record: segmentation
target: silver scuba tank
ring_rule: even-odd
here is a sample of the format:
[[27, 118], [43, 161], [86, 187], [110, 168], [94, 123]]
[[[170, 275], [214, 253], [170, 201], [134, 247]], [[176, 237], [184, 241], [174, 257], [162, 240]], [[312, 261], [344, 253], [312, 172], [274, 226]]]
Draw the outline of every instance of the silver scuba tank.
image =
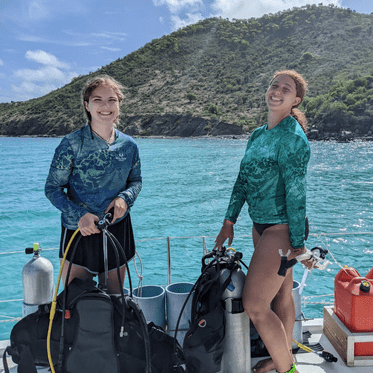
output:
[[[242, 301], [242, 294], [245, 281], [245, 274], [239, 266], [237, 269], [233, 270], [230, 283], [222, 295], [222, 299], [225, 304], [225, 316], [226, 324], [225, 328], [224, 349], [221, 365], [221, 369], [218, 373], [246, 373], [251, 371], [251, 352], [250, 329], [250, 320], [243, 308]], [[228, 278], [230, 271], [227, 269], [222, 269], [220, 273], [220, 283], [222, 284]]]
[[34, 243], [32, 248], [28, 248], [25, 250], [26, 254], [34, 254], [32, 259], [25, 264], [22, 271], [23, 297], [22, 316], [24, 317], [36, 311], [37, 311], [39, 305], [52, 302], [54, 289], [53, 270], [53, 265], [49, 260], [40, 256], [40, 252], [41, 250], [38, 243]]

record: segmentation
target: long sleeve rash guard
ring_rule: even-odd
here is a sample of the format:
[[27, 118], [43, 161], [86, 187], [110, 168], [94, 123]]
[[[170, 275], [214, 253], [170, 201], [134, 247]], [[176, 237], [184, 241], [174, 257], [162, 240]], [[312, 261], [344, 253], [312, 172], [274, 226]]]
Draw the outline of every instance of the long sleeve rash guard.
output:
[[104, 141], [94, 134], [92, 134], [88, 125], [64, 137], [55, 151], [45, 186], [45, 193], [47, 197], [62, 213], [61, 217], [62, 225], [69, 229], [77, 229], [80, 218], [87, 212], [97, 215], [101, 220], [107, 207], [115, 198], [120, 197], [124, 199], [129, 209], [134, 203], [142, 187], [141, 169], [138, 148], [134, 140], [128, 136], [115, 129], [115, 141], [109, 146]]
[[291, 246], [296, 249], [304, 246], [306, 207], [306, 181], [307, 165], [310, 158], [310, 147], [306, 136], [300, 125], [293, 117], [289, 116], [272, 129], [268, 130], [267, 124], [255, 130], [250, 137], [245, 154], [241, 162], [240, 169], [231, 197], [225, 218], [235, 223], [245, 201], [249, 204], [248, 211], [253, 222], [264, 224], [288, 224]]

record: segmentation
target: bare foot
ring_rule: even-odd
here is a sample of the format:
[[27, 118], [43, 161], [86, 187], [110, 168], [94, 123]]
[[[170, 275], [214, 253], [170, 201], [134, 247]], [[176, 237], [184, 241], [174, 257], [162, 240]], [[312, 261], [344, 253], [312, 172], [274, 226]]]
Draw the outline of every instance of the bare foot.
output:
[[[258, 373], [267, 373], [272, 371], [276, 372], [276, 369], [272, 359], [271, 358], [267, 358], [259, 361], [257, 363], [252, 369], [253, 372]], [[294, 373], [300, 373], [296, 369]]]
[[259, 361], [258, 362], [253, 368], [253, 372], [258, 373], [266, 373], [271, 371], [275, 371], [275, 366], [273, 361], [271, 358], [267, 358]]

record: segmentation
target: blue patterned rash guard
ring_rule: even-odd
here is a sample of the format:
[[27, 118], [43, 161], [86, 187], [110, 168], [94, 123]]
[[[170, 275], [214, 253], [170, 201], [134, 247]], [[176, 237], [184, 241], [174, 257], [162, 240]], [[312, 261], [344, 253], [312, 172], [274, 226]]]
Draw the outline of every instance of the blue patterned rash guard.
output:
[[45, 194], [55, 207], [62, 212], [61, 219], [63, 227], [75, 230], [81, 217], [88, 212], [96, 215], [101, 219], [104, 215], [106, 208], [115, 198], [120, 197], [124, 199], [128, 207], [126, 215], [135, 201], [142, 187], [141, 167], [138, 148], [134, 140], [128, 136], [115, 129], [115, 140], [110, 146], [96, 135], [91, 133], [89, 125], [85, 125], [84, 127], [64, 137], [55, 151], [45, 186]]
[[268, 124], [258, 128], [252, 133], [249, 139], [244, 157], [241, 162], [239, 174], [235, 183], [225, 218], [235, 223], [244, 203], [247, 202], [249, 214], [253, 222], [261, 224], [288, 224], [291, 245], [295, 250], [304, 246], [306, 207], [306, 179], [307, 167], [310, 157], [310, 147], [306, 136], [300, 125], [293, 117], [289, 116], [272, 129], [268, 130]]

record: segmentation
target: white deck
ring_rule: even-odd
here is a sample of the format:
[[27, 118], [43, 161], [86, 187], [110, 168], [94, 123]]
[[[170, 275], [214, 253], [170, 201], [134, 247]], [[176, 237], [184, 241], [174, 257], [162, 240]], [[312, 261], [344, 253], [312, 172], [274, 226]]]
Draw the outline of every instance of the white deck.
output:
[[[338, 358], [338, 362], [334, 363], [330, 363], [313, 353], [299, 353], [295, 355], [295, 359], [297, 368], [300, 373], [359, 373], [373, 373], [373, 360], [371, 366], [361, 367], [347, 367], [328, 340], [322, 333], [323, 323], [323, 319], [315, 319], [303, 323], [303, 331], [310, 331], [312, 335], [310, 339], [310, 343], [319, 343], [323, 346], [324, 350], [331, 352], [334, 356]], [[0, 348], [1, 357], [0, 372], [4, 372], [2, 362], [2, 356], [5, 348], [9, 343], [9, 341], [0, 341]], [[15, 373], [18, 369], [9, 357], [8, 361], [10, 372]], [[39, 372], [48, 372], [50, 367], [45, 367], [37, 371]], [[254, 366], [258, 360], [263, 358], [256, 358], [251, 360], [251, 365]]]

